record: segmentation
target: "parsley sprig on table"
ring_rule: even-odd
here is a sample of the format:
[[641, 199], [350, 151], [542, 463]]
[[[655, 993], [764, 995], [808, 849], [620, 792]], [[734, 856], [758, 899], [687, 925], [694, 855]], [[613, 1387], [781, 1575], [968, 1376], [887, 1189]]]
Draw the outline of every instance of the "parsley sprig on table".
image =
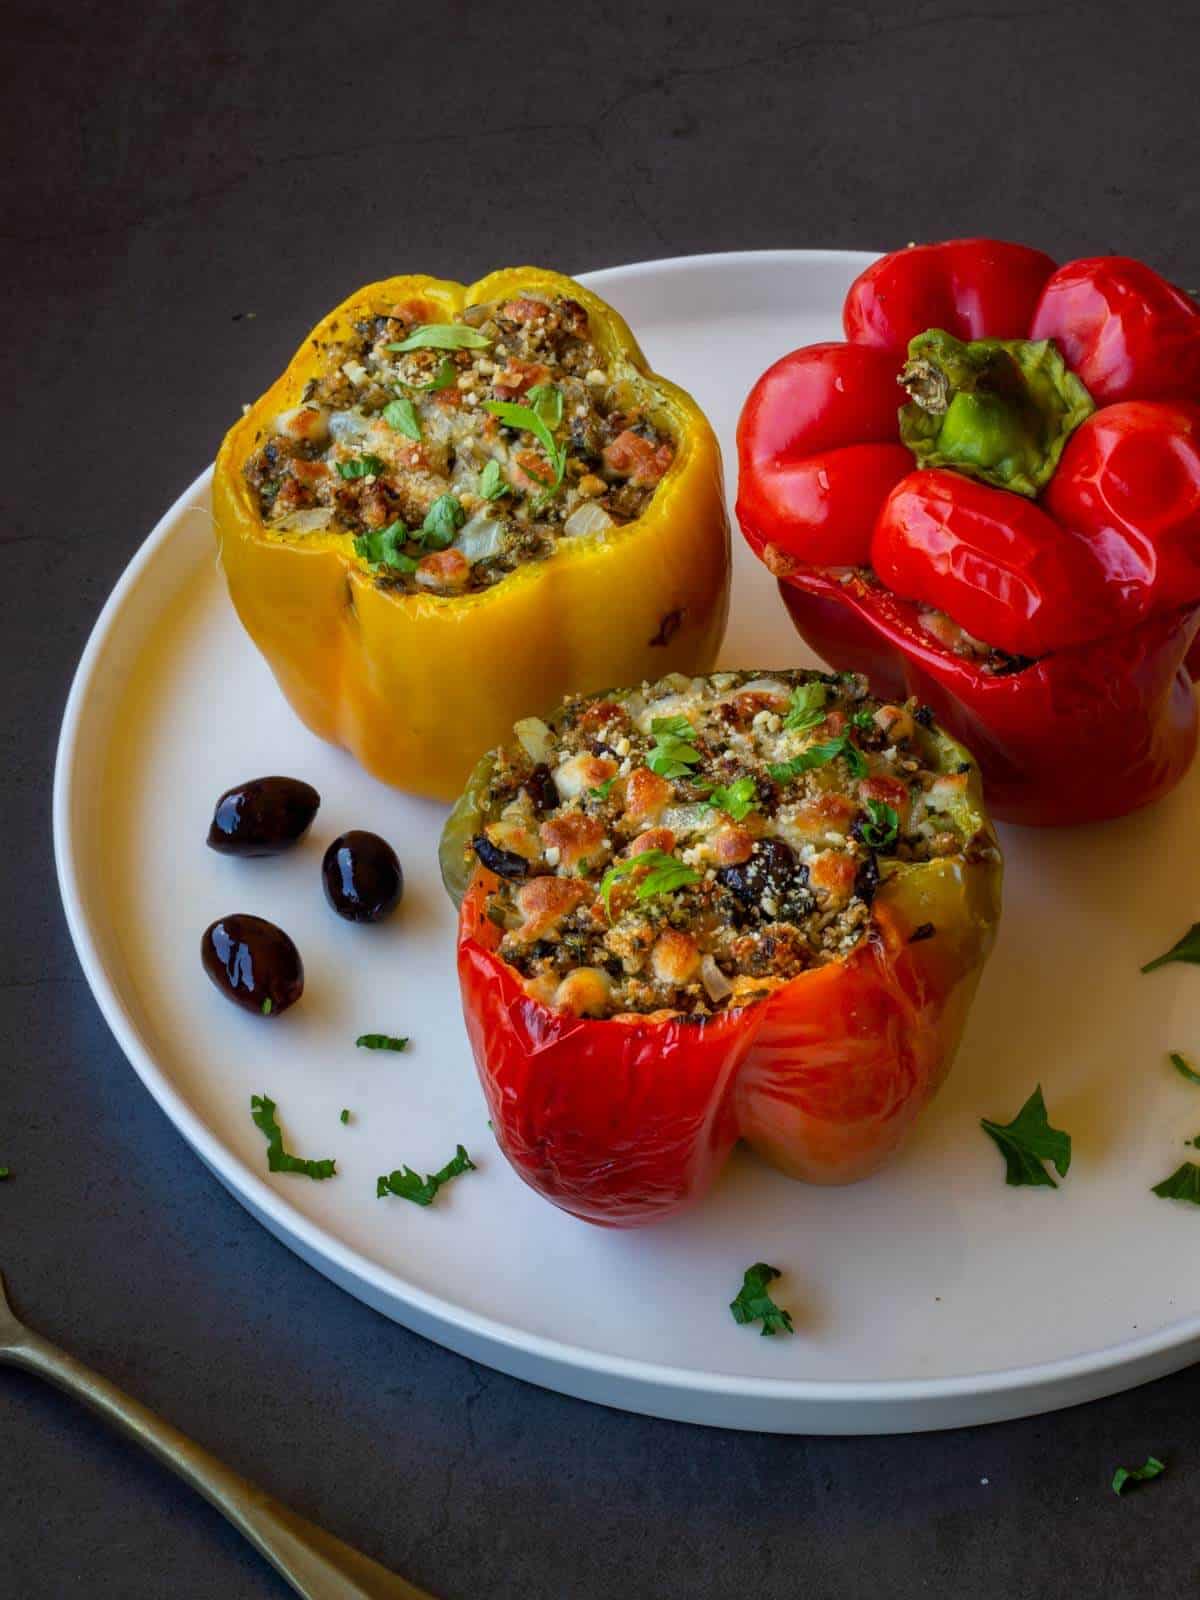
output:
[[284, 1148], [282, 1131], [276, 1118], [276, 1104], [265, 1094], [251, 1096], [252, 1119], [268, 1140], [268, 1167], [271, 1172], [289, 1172], [301, 1174], [315, 1180], [327, 1179], [335, 1175], [336, 1165], [333, 1159], [310, 1160], [296, 1157]]
[[648, 850], [614, 863], [605, 873], [601, 881], [599, 893], [611, 921], [611, 894], [617, 882], [639, 868], [646, 869], [645, 875], [635, 886], [636, 898], [641, 901], [698, 883], [702, 877], [699, 872], [676, 857], [660, 850]]
[[1114, 1474], [1112, 1481], [1113, 1492], [1120, 1496], [1128, 1483], [1150, 1481], [1161, 1475], [1165, 1470], [1165, 1463], [1152, 1455], [1147, 1457], [1145, 1464], [1139, 1468], [1127, 1469], [1120, 1466]]
[[372, 1050], [402, 1051], [406, 1049], [410, 1041], [408, 1037], [392, 1036], [381, 1033], [365, 1033], [356, 1038], [356, 1046]]
[[729, 1306], [734, 1319], [740, 1326], [756, 1321], [762, 1321], [761, 1336], [773, 1336], [779, 1333], [791, 1334], [794, 1330], [790, 1312], [778, 1306], [767, 1292], [767, 1285], [781, 1276], [780, 1270], [761, 1261], [746, 1269], [742, 1287]]
[[1013, 1120], [1005, 1125], [981, 1118], [981, 1127], [1000, 1149], [1006, 1164], [1006, 1184], [1013, 1186], [1059, 1186], [1042, 1163], [1050, 1161], [1061, 1178], [1066, 1176], [1071, 1162], [1071, 1139], [1069, 1134], [1050, 1127], [1040, 1083]]
[[1200, 964], [1200, 922], [1193, 924], [1171, 949], [1148, 963], [1140, 969], [1142, 973], [1147, 973], [1173, 962]]
[[1160, 1197], [1189, 1202], [1200, 1206], [1200, 1167], [1192, 1162], [1184, 1162], [1167, 1178], [1153, 1187], [1151, 1192]]
[[477, 1170], [464, 1147], [459, 1143], [454, 1157], [439, 1171], [423, 1178], [407, 1165], [377, 1179], [377, 1197], [395, 1196], [424, 1207], [431, 1205], [441, 1187], [454, 1178], [466, 1172]]
[[1191, 1065], [1185, 1056], [1178, 1052], [1171, 1051], [1168, 1058], [1175, 1069], [1182, 1077], [1195, 1084], [1200, 1084], [1200, 1074]]

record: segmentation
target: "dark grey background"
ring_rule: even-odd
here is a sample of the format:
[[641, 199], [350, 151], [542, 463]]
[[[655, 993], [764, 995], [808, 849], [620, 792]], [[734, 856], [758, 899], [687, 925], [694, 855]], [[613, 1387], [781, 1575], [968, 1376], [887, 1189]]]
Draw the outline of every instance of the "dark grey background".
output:
[[[466, 278], [528, 257], [578, 270], [653, 256], [767, 246], [891, 247], [912, 239], [992, 231], [1066, 255], [1116, 249], [1143, 256], [1189, 286], [1200, 280], [1196, 135], [1199, 17], [1193, 6], [743, 5], [709, 8], [576, 4], [118, 5], [86, 2], [9, 11], [0, 115], [14, 163], [2, 178], [8, 376], [0, 627], [3, 855], [0, 894], [0, 1165], [0, 1264], [29, 1316], [280, 1496], [445, 1599], [782, 1596], [1155, 1594], [1181, 1592], [1200, 1579], [1200, 1370], [1073, 1412], [971, 1432], [899, 1439], [804, 1440], [719, 1433], [607, 1412], [483, 1371], [389, 1324], [336, 1290], [271, 1240], [206, 1174], [140, 1087], [99, 1019], [70, 948], [52, 875], [49, 800], [54, 741], [69, 678], [102, 600], [151, 524], [208, 459], [241, 401], [261, 391], [318, 315], [356, 284], [406, 268]], [[277, 1596], [284, 1588], [208, 1509], [53, 1393], [0, 1371], [0, 1593], [26, 1600], [85, 1594], [136, 1600]], [[1168, 1476], [1119, 1502], [1107, 1487], [1114, 1465], [1167, 1458]]]

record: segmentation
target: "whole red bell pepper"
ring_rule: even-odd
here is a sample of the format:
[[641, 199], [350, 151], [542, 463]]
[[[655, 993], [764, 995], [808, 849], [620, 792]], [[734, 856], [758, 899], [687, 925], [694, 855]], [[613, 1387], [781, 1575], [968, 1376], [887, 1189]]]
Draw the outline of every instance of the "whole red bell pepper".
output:
[[615, 1227], [658, 1221], [700, 1198], [711, 1187], [739, 1135], [789, 1176], [828, 1185], [864, 1178], [893, 1154], [949, 1070], [994, 933], [1000, 909], [1001, 857], [982, 802], [979, 771], [958, 743], [931, 729], [938, 746], [936, 768], [954, 788], [954, 819], [968, 846], [958, 854], [907, 864], [883, 881], [873, 900], [871, 934], [846, 955], [803, 972], [757, 1002], [699, 1019], [673, 1014], [593, 1019], [555, 1010], [528, 993], [518, 973], [496, 953], [503, 933], [485, 912], [496, 877], [476, 861], [471, 845], [488, 813], [492, 755], [479, 763], [442, 836], [441, 859], [447, 890], [459, 901], [458, 970], [465, 1023], [498, 1143], [515, 1171], [542, 1196], [579, 1218]]
[[1068, 823], [1123, 814], [1158, 797], [1180, 779], [1194, 753], [1198, 720], [1185, 660], [1200, 623], [1200, 306], [1143, 264], [1119, 256], [1081, 260], [1060, 268], [1035, 249], [991, 240], [961, 240], [894, 251], [869, 267], [849, 289], [842, 316], [848, 341], [811, 346], [783, 357], [755, 384], [740, 418], [738, 515], [745, 537], [776, 576], [798, 631], [831, 666], [866, 670], [882, 694], [916, 693], [978, 757], [995, 814], [1030, 824]]

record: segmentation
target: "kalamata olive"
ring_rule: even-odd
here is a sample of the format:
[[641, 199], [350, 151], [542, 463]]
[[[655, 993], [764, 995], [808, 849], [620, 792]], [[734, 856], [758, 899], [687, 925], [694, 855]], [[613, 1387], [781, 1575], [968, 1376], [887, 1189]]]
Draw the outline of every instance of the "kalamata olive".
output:
[[535, 810], [540, 813], [551, 811], [558, 807], [560, 799], [551, 771], [546, 764], [540, 763], [535, 765], [522, 785], [528, 793]]
[[[812, 910], [815, 903], [809, 884], [807, 867], [798, 861], [792, 848], [780, 837], [767, 837], [756, 842], [747, 861], [720, 869], [717, 878], [747, 911], [781, 920], [803, 916]], [[764, 898], [769, 899], [773, 909], [767, 910], [763, 904]]]
[[302, 996], [304, 982], [303, 964], [297, 947], [283, 930], [267, 920], [248, 914], [231, 914], [212, 923], [203, 934], [201, 952], [204, 969], [217, 988], [230, 1000], [255, 1014], [276, 1017]]
[[209, 847], [221, 853], [250, 857], [273, 855], [289, 849], [300, 840], [311, 824], [320, 804], [320, 797], [316, 790], [303, 781], [285, 776], [269, 776], [247, 781], [224, 792], [216, 803], [207, 839]]
[[325, 853], [322, 864], [322, 876], [327, 901], [338, 915], [352, 922], [376, 922], [388, 916], [398, 903], [403, 893], [403, 871], [394, 850], [383, 838], [368, 831], [352, 830], [334, 839]]
[[868, 905], [872, 903], [880, 881], [880, 874], [876, 855], [872, 851], [863, 860], [857, 869], [854, 886], [854, 894]]
[[481, 833], [472, 840], [472, 846], [480, 863], [486, 868], [502, 878], [513, 880], [526, 877], [529, 867], [529, 862], [519, 854], [499, 847], [489, 840], [486, 835]]

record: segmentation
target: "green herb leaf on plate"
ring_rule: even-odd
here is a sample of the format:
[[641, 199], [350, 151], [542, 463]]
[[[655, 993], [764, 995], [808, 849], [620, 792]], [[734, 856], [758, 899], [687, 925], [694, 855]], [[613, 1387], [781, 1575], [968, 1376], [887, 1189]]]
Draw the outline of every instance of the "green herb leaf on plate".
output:
[[439, 324], [431, 323], [420, 326], [402, 340], [385, 346], [388, 351], [399, 353], [425, 348], [448, 350], [488, 348], [492, 341], [475, 329], [463, 323]]
[[981, 1126], [1003, 1154], [1006, 1165], [1006, 1184], [1013, 1186], [1059, 1186], [1042, 1163], [1051, 1162], [1061, 1178], [1066, 1176], [1071, 1162], [1071, 1139], [1069, 1134], [1050, 1127], [1041, 1088], [1039, 1084], [1012, 1121], [1005, 1125], [981, 1118]]
[[295, 1157], [284, 1148], [282, 1131], [276, 1118], [276, 1104], [265, 1094], [251, 1096], [252, 1119], [268, 1141], [268, 1167], [271, 1172], [288, 1172], [301, 1174], [315, 1180], [325, 1180], [335, 1175], [336, 1165], [333, 1159], [312, 1160]]
[[377, 1197], [381, 1198], [390, 1194], [421, 1206], [431, 1205], [441, 1187], [454, 1178], [466, 1172], [477, 1170], [463, 1146], [459, 1143], [454, 1157], [439, 1171], [422, 1179], [418, 1173], [406, 1166], [387, 1175], [380, 1176], [377, 1181]]
[[381, 1033], [367, 1033], [357, 1037], [355, 1042], [358, 1047], [374, 1050], [402, 1051], [406, 1049], [410, 1041], [408, 1037], [391, 1036]]
[[1127, 1469], [1123, 1467], [1118, 1468], [1112, 1479], [1112, 1491], [1119, 1496], [1129, 1482], [1143, 1482], [1155, 1479], [1165, 1471], [1165, 1463], [1153, 1456], [1148, 1456], [1144, 1465], [1139, 1468]]
[[383, 410], [382, 415], [384, 421], [389, 427], [414, 441], [420, 441], [422, 434], [421, 426], [414, 403], [408, 397], [400, 397], [390, 402]]
[[697, 883], [702, 878], [700, 873], [674, 856], [659, 850], [649, 850], [617, 862], [606, 871], [600, 885], [600, 895], [611, 921], [611, 893], [617, 882], [640, 868], [646, 869], [646, 875], [638, 883], [635, 890], [636, 898], [641, 901]]
[[386, 471], [386, 463], [380, 458], [372, 453], [347, 460], [339, 460], [336, 464], [337, 473], [345, 480], [355, 480], [380, 475]]
[[734, 1319], [740, 1326], [756, 1321], [762, 1321], [761, 1336], [770, 1336], [794, 1332], [791, 1313], [778, 1306], [767, 1292], [767, 1285], [781, 1276], [780, 1270], [761, 1261], [746, 1269], [742, 1287], [729, 1306]]
[[1147, 973], [1172, 962], [1181, 962], [1200, 965], [1200, 922], [1193, 924], [1171, 949], [1148, 963], [1140, 969], [1142, 973]]
[[758, 805], [758, 792], [754, 778], [746, 775], [739, 778], [731, 785], [715, 787], [703, 803], [710, 808], [725, 812], [736, 822], [743, 820]]
[[1169, 1177], [1153, 1187], [1151, 1192], [1160, 1197], [1189, 1202], [1200, 1206], [1200, 1167], [1191, 1162], [1184, 1162]]

